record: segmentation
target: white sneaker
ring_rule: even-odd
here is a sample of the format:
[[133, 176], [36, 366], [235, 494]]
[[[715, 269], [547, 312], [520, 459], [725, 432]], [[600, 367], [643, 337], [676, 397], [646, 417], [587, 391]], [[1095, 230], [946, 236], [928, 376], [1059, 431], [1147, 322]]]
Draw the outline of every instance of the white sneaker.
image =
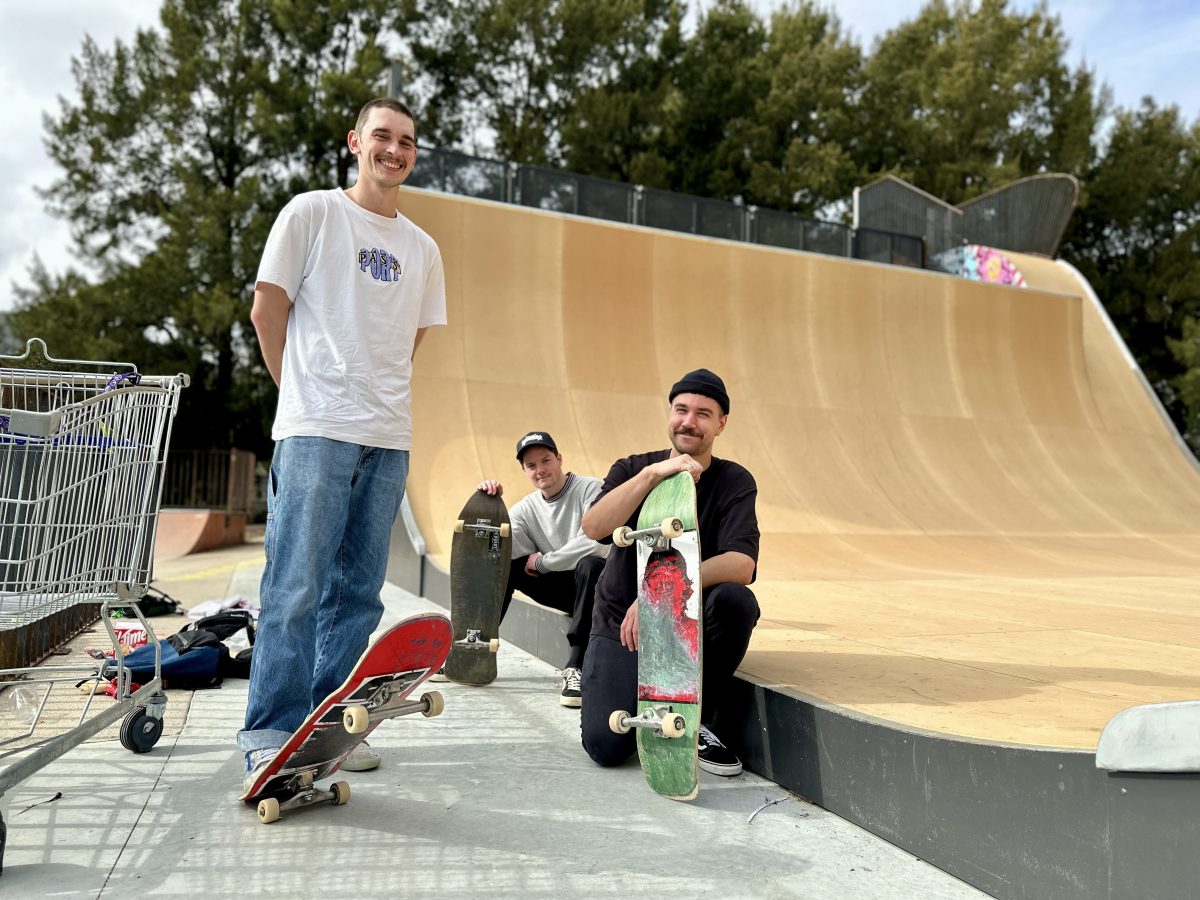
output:
[[243, 793], [248, 792], [281, 749], [272, 747], [245, 752], [245, 765], [243, 785]]
[[372, 770], [379, 767], [381, 760], [380, 754], [373, 750], [366, 741], [362, 741], [354, 749], [340, 767], [344, 771], [356, 772]]
[[445, 673], [445, 664], [439, 670], [430, 676], [428, 680], [432, 682], [444, 683], [449, 681]]

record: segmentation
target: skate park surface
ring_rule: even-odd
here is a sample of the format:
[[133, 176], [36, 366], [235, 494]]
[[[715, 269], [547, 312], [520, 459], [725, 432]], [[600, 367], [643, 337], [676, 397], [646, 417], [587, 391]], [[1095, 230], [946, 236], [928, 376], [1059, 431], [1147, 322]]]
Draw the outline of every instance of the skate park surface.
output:
[[[1062, 808], [1051, 770], [1070, 769], [1081, 779], [1077, 802], [1109, 809], [1108, 791], [1129, 789], [1095, 775], [1093, 751], [1102, 728], [1118, 711], [1143, 704], [1194, 699], [1200, 691], [1200, 538], [1194, 513], [1200, 500], [1197, 471], [1087, 285], [1062, 263], [1013, 254], [1031, 289], [981, 284], [934, 273], [668, 233], [408, 189], [400, 209], [439, 241], [447, 274], [449, 326], [429, 331], [415, 364], [414, 407], [418, 428], [409, 485], [412, 516], [432, 575], [446, 568], [454, 517], [474, 483], [485, 477], [502, 480], [510, 504], [528, 491], [512, 453], [516, 437], [534, 428], [552, 433], [570, 471], [603, 477], [613, 459], [666, 446], [666, 391], [685, 372], [703, 365], [724, 377], [732, 411], [714, 452], [743, 464], [756, 476], [762, 545], [755, 591], [763, 613], [740, 671], [752, 711], [740, 727], [748, 763], [813, 798], [845, 767], [885, 765], [886, 759], [827, 759], [807, 718], [780, 746], [770, 729], [774, 698], [795, 699], [811, 717], [829, 713], [849, 729], [878, 728], [914, 747], [945, 747], [978, 788], [980, 754], [991, 754], [1017, 829], [1029, 799], [1011, 760], [1038, 760], [1046, 785], [1025, 835], [998, 863], [1019, 869], [1050, 846], [1040, 835]], [[1086, 876], [1049, 875], [1046, 889], [1104, 883], [1118, 897], [1123, 881], [1106, 870], [1105, 833], [1134, 835], [1135, 825], [1098, 816], [1097, 832], [1075, 841]], [[863, 813], [862, 798], [825, 796], [831, 807], [912, 849], [960, 826], [948, 819], [906, 839], [891, 800]], [[1022, 895], [998, 869], [974, 881], [997, 895]], [[928, 779], [914, 775], [909, 790], [918, 806], [929, 801]], [[967, 878], [978, 858], [938, 863]], [[964, 843], [989, 845], [983, 824]], [[792, 780], [783, 771], [805, 754]]]
[[[403, 898], [621, 896], [681, 891], [735, 897], [975, 898], [981, 893], [884, 841], [754, 775], [725, 779], [704, 775], [699, 801], [681, 805], [651, 794], [636, 763], [604, 770], [589, 761], [579, 745], [579, 713], [558, 705], [556, 669], [513, 646], [500, 649], [498, 680], [486, 688], [434, 685], [446, 698], [446, 712], [432, 720], [416, 716], [384, 723], [371, 737], [384, 762], [375, 772], [345, 774], [353, 793], [346, 807], [322, 806], [290, 813], [271, 825], [259, 824], [253, 806], [238, 802], [243, 760], [233, 741], [246, 709], [246, 681], [226, 680], [220, 689], [194, 692], [169, 690], [164, 734], [152, 751], [138, 756], [119, 746], [112, 729], [68, 752], [0, 797], [9, 830], [0, 897], [226, 897], [247, 896]], [[156, 586], [188, 605], [226, 595], [255, 601], [264, 561], [260, 542], [181, 557], [156, 566]], [[388, 584], [382, 627], [437, 606]], [[78, 647], [106, 640], [95, 632], [79, 636]], [[161, 635], [180, 624], [162, 622]]]

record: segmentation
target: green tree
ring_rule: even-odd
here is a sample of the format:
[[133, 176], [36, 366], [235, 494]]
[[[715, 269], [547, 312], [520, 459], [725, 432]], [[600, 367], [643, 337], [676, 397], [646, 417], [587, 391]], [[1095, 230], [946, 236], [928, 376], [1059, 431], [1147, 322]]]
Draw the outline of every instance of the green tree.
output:
[[854, 123], [849, 110], [860, 80], [861, 52], [842, 32], [837, 18], [812, 2], [795, 2], [772, 16], [768, 25], [743, 0], [722, 0], [704, 12], [693, 35], [683, 39], [675, 25], [635, 57], [634, 64], [581, 96], [570, 110], [564, 130], [567, 163], [573, 170], [689, 193], [808, 212], [849, 193], [858, 170], [848, 148]]
[[464, 146], [520, 163], [557, 164], [563, 160], [563, 121], [579, 96], [631, 67], [683, 15], [680, 0], [477, 0], [468, 4], [455, 0], [411, 0], [415, 26], [406, 33], [406, 53], [415, 77], [420, 79], [430, 111], [430, 137], [439, 144]]
[[1093, 72], [1082, 66], [1071, 72], [1064, 61], [1067, 45], [1058, 17], [1049, 15], [1044, 1], [1027, 14], [1010, 10], [1006, 0], [957, 0], [952, 5], [942, 0], [930, 0], [916, 18], [897, 27], [880, 39], [865, 66], [865, 86], [860, 107], [862, 137], [854, 152], [866, 172], [892, 172], [944, 200], [955, 204], [1029, 174], [1052, 171], [1082, 175], [1093, 158], [1093, 135], [1108, 103], [1106, 92], [1095, 89]]
[[300, 190], [346, 184], [351, 162], [343, 139], [362, 103], [377, 93], [385, 63], [378, 35], [396, 15], [380, 0], [165, 0], [158, 29], [140, 30], [130, 46], [118, 41], [110, 52], [87, 40], [73, 66], [79, 99], [61, 100], [58, 115], [46, 116], [47, 148], [63, 174], [45, 193], [54, 211], [70, 220], [74, 245], [64, 250], [72, 264], [60, 277], [36, 265], [9, 323], [17, 336], [42, 335], [55, 355], [135, 361], [145, 371], [191, 373], [194, 386], [184, 393], [176, 435], [180, 446], [243, 446], [263, 452], [275, 395], [247, 319], [256, 269], [268, 229], [287, 197]]
[[1137, 110], [1118, 110], [1104, 155], [1087, 173], [1085, 197], [1073, 220], [1060, 254], [1077, 266], [1094, 287], [1130, 349], [1184, 435], [1196, 447], [1200, 447], [1200, 346], [1197, 342], [1197, 319], [1200, 315], [1200, 122], [1189, 128], [1175, 106], [1160, 108], [1148, 97]]

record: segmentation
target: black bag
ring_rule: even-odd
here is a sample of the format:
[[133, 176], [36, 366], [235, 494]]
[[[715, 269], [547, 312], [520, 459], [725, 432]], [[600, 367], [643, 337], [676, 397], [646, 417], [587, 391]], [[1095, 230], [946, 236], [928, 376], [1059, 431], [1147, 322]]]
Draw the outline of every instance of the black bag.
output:
[[[212, 634], [218, 642], [224, 641], [243, 629], [247, 631], [249, 642], [252, 646], [255, 639], [255, 629], [252, 614], [247, 610], [227, 610], [187, 624], [180, 629], [179, 636], [205, 630]], [[209, 646], [203, 643], [196, 644], [191, 646]]]

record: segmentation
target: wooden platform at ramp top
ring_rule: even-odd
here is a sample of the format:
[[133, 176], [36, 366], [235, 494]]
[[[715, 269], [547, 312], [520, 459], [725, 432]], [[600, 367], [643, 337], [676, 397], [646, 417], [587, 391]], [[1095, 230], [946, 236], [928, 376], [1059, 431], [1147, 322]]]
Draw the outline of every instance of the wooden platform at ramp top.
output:
[[734, 737], [749, 766], [997, 896], [1174, 896], [1193, 876], [1187, 842], [1199, 842], [1197, 776], [1117, 777], [1097, 770], [1090, 752], [1110, 715], [1135, 704], [1194, 698], [1200, 693], [1197, 598], [1200, 594], [1200, 479], [1084, 285], [1059, 265], [1021, 257], [1030, 291], [980, 284], [932, 273], [671, 234], [409, 190], [401, 208], [438, 240], [446, 265], [450, 326], [432, 330], [417, 356], [414, 390], [416, 437], [407, 492], [429, 556], [427, 585], [444, 572], [458, 500], [482, 476], [505, 481], [510, 501], [526, 493], [510, 448], [532, 427], [553, 433], [570, 471], [603, 476], [614, 458], [666, 446], [667, 389], [682, 373], [703, 365], [725, 378], [733, 408], [717, 454], [744, 463], [757, 478], [763, 540], [756, 591], [763, 614], [740, 672], [745, 687]]

